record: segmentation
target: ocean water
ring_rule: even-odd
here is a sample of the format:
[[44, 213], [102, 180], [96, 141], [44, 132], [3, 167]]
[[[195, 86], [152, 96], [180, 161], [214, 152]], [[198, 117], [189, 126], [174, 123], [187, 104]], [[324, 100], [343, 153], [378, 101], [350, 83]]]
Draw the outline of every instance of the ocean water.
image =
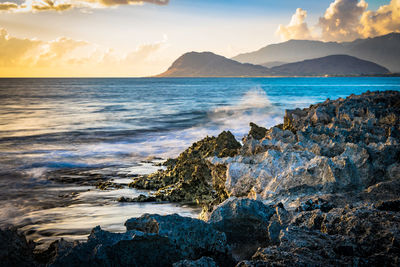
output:
[[143, 193], [126, 187], [117, 190], [101, 191], [92, 186], [60, 183], [49, 178], [55, 173], [72, 170], [77, 171], [84, 170], [87, 174], [113, 176], [116, 182], [126, 186], [134, 175], [150, 173], [160, 169], [155, 164], [169, 157], [174, 157], [192, 143], [208, 135], [216, 135], [224, 130], [231, 130], [239, 141], [249, 131], [249, 121], [267, 127], [282, 123], [285, 109], [302, 108], [329, 98], [334, 99], [373, 90], [400, 90], [400, 77], [363, 77], [359, 78], [190, 78], [90, 79], [0, 79], [0, 226], [11, 224], [16, 225], [30, 237], [44, 245], [57, 238], [84, 239], [94, 226], [100, 225], [105, 229], [113, 231], [124, 231], [123, 222], [128, 218], [138, 216], [144, 213], [158, 213], [163, 214], [176, 213], [194, 217], [198, 215], [200, 209], [171, 203], [161, 204], [151, 204], [119, 203], [115, 200], [120, 196], [131, 197]]

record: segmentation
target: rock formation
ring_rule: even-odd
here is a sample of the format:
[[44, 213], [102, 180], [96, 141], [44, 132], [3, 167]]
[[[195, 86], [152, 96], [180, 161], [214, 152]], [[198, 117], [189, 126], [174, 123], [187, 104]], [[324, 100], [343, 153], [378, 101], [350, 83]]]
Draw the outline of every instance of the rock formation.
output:
[[208, 137], [194, 144], [175, 159], [168, 160], [166, 169], [149, 176], [134, 178], [133, 187], [157, 190], [156, 194], [126, 201], [168, 201], [197, 202], [205, 206], [200, 219], [185, 218], [175, 214], [164, 216], [149, 214], [126, 220], [126, 233], [112, 233], [97, 227], [93, 229], [86, 242], [67, 242], [63, 240], [56, 241], [45, 251], [33, 254], [33, 243], [27, 243], [24, 237], [11, 230], [0, 231], [0, 242], [3, 246], [0, 255], [1, 262], [7, 265], [36, 266], [44, 265], [61, 266], [243, 266], [400, 266], [400, 254], [400, 92], [388, 91], [384, 92], [368, 92], [358, 96], [353, 95], [345, 99], [329, 100], [302, 110], [287, 110], [283, 124], [268, 129], [252, 124], [249, 135], [242, 140], [243, 145], [237, 142], [231, 133], [225, 131], [217, 137]]

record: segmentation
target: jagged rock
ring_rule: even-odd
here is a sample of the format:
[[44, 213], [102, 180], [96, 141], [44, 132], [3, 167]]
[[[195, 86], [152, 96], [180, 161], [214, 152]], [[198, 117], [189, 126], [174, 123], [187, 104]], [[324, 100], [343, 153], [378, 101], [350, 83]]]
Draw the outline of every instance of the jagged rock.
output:
[[259, 140], [264, 138], [267, 132], [267, 129], [263, 127], [260, 127], [254, 123], [250, 122], [250, 126], [251, 128], [249, 132], [249, 136], [252, 136], [255, 140]]
[[200, 259], [196, 260], [184, 260], [173, 264], [173, 267], [217, 267], [217, 265], [213, 259], [209, 257], [201, 257]]
[[115, 183], [111, 181], [106, 181], [104, 182], [100, 181], [95, 183], [96, 187], [97, 188], [101, 190], [119, 189], [122, 189], [123, 187], [122, 185]]
[[265, 248], [260, 248], [253, 256], [251, 260], [245, 261], [238, 264], [237, 266], [323, 266], [352, 265], [354, 259], [350, 256], [342, 255], [336, 252], [336, 248], [346, 244], [346, 239], [341, 237], [331, 236], [319, 232], [311, 231], [291, 226], [284, 230], [282, 230], [279, 238], [280, 242], [279, 246], [273, 246]]
[[387, 211], [392, 211], [399, 212], [400, 210], [400, 199], [395, 199], [397, 200], [385, 201], [380, 201], [376, 206], [376, 207], [378, 210]]
[[168, 238], [176, 244], [185, 259], [197, 259], [203, 256], [213, 257], [215, 261], [224, 266], [228, 265], [232, 262], [230, 248], [227, 243], [227, 239], [225, 233], [216, 230], [209, 224], [203, 221], [177, 215], [178, 214], [163, 216], [146, 214], [138, 218], [133, 218], [126, 221], [125, 225], [128, 231], [133, 230], [141, 231], [147, 233], [154, 233]]
[[222, 185], [225, 181], [225, 173], [219, 171], [220, 166], [214, 166], [205, 159], [210, 156], [221, 157], [225, 157], [232, 156], [238, 153], [238, 150], [241, 146], [229, 131], [224, 131], [217, 137], [207, 137], [202, 140], [195, 143], [189, 148], [180, 154], [178, 158], [169, 164], [166, 170], [163, 170], [146, 177], [139, 177], [129, 185], [136, 188], [158, 190], [155, 194], [147, 199], [135, 199], [132, 201], [150, 201], [154, 198], [161, 201], [182, 202], [202, 204], [207, 206], [211, 203], [219, 203], [227, 198], [226, 191]]
[[12, 228], [7, 229], [0, 229], [0, 266], [35, 266], [39, 265], [35, 262], [33, 252], [34, 246], [32, 243], [28, 243], [24, 235], [18, 233], [16, 229]]
[[177, 247], [175, 243], [168, 238], [155, 234], [144, 233], [137, 231], [128, 231], [125, 233], [111, 233], [103, 230], [99, 227], [95, 227], [92, 231], [88, 238], [87, 242], [80, 243], [76, 243], [72, 248], [60, 251], [55, 257], [50, 266], [169, 266], [178, 261], [184, 259], [180, 251]]
[[340, 255], [356, 257], [364, 265], [374, 265], [395, 266], [399, 265], [400, 245], [398, 242], [400, 235], [400, 216], [396, 213], [390, 213], [368, 208], [356, 207], [357, 208], [348, 207], [346, 208], [337, 208], [333, 209], [327, 213], [322, 213], [316, 210], [309, 212], [302, 212], [296, 215], [291, 222], [292, 226], [308, 229], [314, 233], [323, 233], [328, 235], [328, 238], [341, 238], [340, 246], [335, 246], [334, 249], [338, 259]]
[[400, 160], [400, 140], [396, 134], [389, 134], [399, 130], [400, 106], [400, 92], [391, 91], [385, 92], [368, 92], [358, 96], [353, 95], [345, 99], [329, 100], [306, 109], [288, 110], [285, 116], [283, 128], [275, 127], [268, 129], [261, 141], [251, 137], [243, 139], [243, 146], [238, 156], [227, 158], [210, 157], [210, 163], [226, 165], [227, 170], [225, 187], [228, 195], [240, 197], [245, 196], [267, 199], [274, 197], [278, 202], [281, 195], [281, 201], [289, 201], [304, 194], [312, 194], [316, 192], [331, 193], [354, 191], [359, 192], [368, 187], [380, 182], [400, 178], [399, 164]]
[[308, 200], [300, 205], [296, 210], [297, 211], [310, 211], [314, 210], [319, 209], [323, 212], [329, 212], [333, 207], [331, 204], [324, 200], [320, 198], [319, 198], [314, 201], [311, 199]]
[[274, 215], [276, 209], [272, 206], [264, 205], [262, 202], [254, 200], [242, 198], [243, 199], [232, 198], [225, 201], [215, 208], [215, 209], [209, 216], [208, 223], [217, 230], [225, 233], [227, 237], [228, 242], [232, 247], [232, 249], [235, 259], [242, 259], [253, 253], [259, 247], [269, 243], [269, 239], [268, 226], [270, 218]]
[[70, 252], [73, 248], [75, 246], [79, 244], [79, 242], [71, 242], [67, 241], [62, 238], [59, 240], [57, 240], [51, 243], [49, 247], [46, 250], [37, 252], [35, 255], [35, 259], [40, 263], [50, 265], [48, 264], [53, 264], [56, 259], [62, 255], [64, 255]]

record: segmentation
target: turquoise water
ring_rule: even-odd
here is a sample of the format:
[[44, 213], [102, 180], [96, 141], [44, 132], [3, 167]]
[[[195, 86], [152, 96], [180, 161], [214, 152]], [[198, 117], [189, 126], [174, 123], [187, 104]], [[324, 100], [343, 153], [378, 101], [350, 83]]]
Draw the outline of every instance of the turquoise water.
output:
[[[171, 213], [176, 212], [190, 216], [196, 216], [198, 210], [169, 204], [157, 205], [120, 204], [114, 201], [120, 195], [131, 196], [139, 193], [129, 189], [101, 192], [96, 189], [57, 184], [44, 177], [50, 171], [74, 168], [87, 168], [95, 170], [99, 173], [113, 171], [130, 175], [153, 172], [158, 168], [143, 161], [155, 158], [164, 158], [176, 156], [191, 143], [208, 135], [215, 135], [224, 130], [231, 130], [239, 140], [249, 131], [249, 121], [268, 127], [282, 122], [285, 109], [308, 106], [329, 98], [334, 99], [373, 90], [400, 90], [400, 77], [364, 78], [211, 78], [119, 79], [0, 79], [0, 225], [11, 223], [19, 226], [38, 240], [45, 241], [57, 237], [83, 238], [90, 228], [98, 224], [105, 225], [105, 229], [120, 230], [124, 219], [147, 212]], [[59, 197], [61, 192], [70, 190], [80, 193], [73, 200], [67, 201]]]

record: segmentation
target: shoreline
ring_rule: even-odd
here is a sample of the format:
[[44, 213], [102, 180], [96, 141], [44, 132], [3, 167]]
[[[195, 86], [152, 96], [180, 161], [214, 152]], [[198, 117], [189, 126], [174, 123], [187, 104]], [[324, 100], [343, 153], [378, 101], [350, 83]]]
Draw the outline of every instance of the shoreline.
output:
[[29, 255], [24, 260], [31, 264], [49, 264], [55, 266], [76, 266], [85, 264], [112, 265], [140, 264], [153, 258], [154, 265], [188, 266], [189, 262], [198, 264], [206, 262], [212, 266], [259, 266], [265, 264], [299, 265], [303, 264], [328, 265], [348, 264], [373, 265], [381, 263], [392, 265], [399, 264], [400, 246], [400, 216], [399, 211], [400, 165], [399, 161], [400, 153], [400, 93], [396, 91], [377, 92], [349, 96], [345, 99], [329, 100], [306, 108], [286, 111], [283, 124], [268, 129], [252, 124], [249, 134], [239, 144], [230, 132], [223, 132], [217, 137], [208, 137], [195, 143], [177, 158], [166, 162], [166, 169], [148, 176], [138, 177], [131, 183], [132, 188], [156, 190], [155, 195], [126, 200], [134, 202], [163, 201], [177, 202], [188, 201], [203, 205], [202, 221], [174, 215], [161, 216], [147, 215], [130, 219], [125, 224], [127, 233], [110, 233], [98, 227], [94, 228], [87, 242], [79, 243], [56, 241], [46, 251], [33, 255], [30, 245], [13, 231], [2, 231], [0, 236], [18, 240], [20, 253]]

